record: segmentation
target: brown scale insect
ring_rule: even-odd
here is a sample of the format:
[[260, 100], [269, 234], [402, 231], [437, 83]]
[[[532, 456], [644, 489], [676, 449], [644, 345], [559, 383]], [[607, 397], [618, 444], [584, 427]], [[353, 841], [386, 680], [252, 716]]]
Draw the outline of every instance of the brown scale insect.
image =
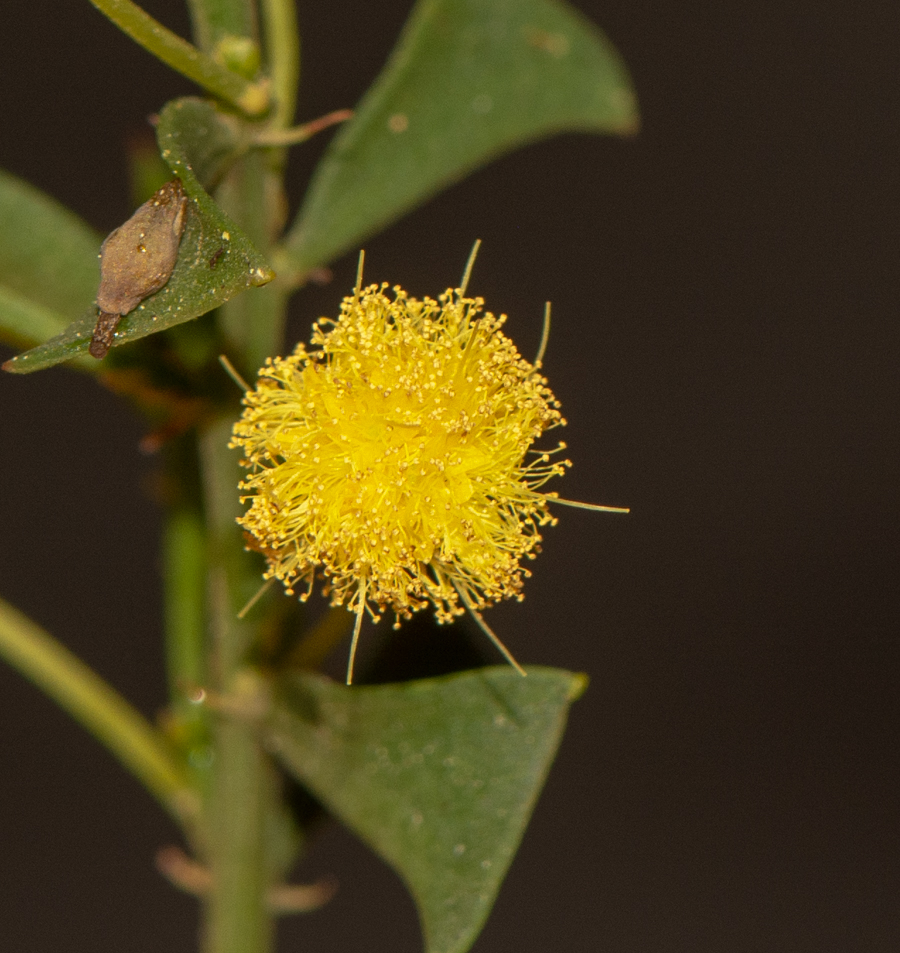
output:
[[101, 247], [101, 279], [96, 301], [99, 314], [88, 352], [95, 358], [102, 359], [111, 347], [120, 318], [134, 309], [144, 299], [162, 288], [168, 281], [174, 269], [185, 224], [188, 199], [179, 180], [175, 179], [162, 187], [123, 224], [107, 237]]

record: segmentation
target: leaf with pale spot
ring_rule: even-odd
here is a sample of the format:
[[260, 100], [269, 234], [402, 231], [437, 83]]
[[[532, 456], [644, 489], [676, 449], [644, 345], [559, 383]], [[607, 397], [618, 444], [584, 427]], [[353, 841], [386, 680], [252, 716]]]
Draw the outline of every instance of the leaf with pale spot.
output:
[[266, 729], [269, 744], [290, 771], [401, 875], [417, 903], [428, 953], [465, 953], [480, 931], [520, 841], [561, 738], [570, 703], [584, 691], [586, 677], [550, 668], [529, 668], [527, 679], [506, 666], [402, 684], [349, 688], [309, 674], [295, 675], [282, 679]]
[[419, 0], [384, 70], [356, 108], [354, 118], [338, 132], [317, 169], [297, 219], [286, 239], [284, 265], [302, 275], [333, 260], [481, 165], [524, 144], [565, 131], [630, 134], [639, 126], [636, 99], [626, 67], [610, 42], [596, 26], [563, 0]]
[[[115, 347], [158, 332], [203, 315], [248, 288], [266, 283], [275, 275], [243, 232], [218, 207], [200, 183], [214, 183], [228, 164], [240, 154], [244, 146], [239, 122], [204, 100], [189, 98], [170, 102], [161, 113], [157, 133], [162, 157], [181, 181], [189, 198], [185, 227], [175, 268], [167, 284], [159, 291], [143, 300], [133, 311], [123, 317], [116, 331]], [[92, 306], [55, 338], [8, 361], [3, 368], [16, 373], [29, 373], [87, 354], [98, 311]]]

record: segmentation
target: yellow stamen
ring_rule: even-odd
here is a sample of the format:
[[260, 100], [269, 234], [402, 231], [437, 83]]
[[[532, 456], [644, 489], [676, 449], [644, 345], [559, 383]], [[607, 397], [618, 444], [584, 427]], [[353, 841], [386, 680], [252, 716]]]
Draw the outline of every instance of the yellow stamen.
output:
[[343, 605], [356, 614], [347, 678], [350, 683], [364, 614], [377, 621], [383, 611], [392, 609], [397, 623], [430, 604], [439, 622], [448, 622], [468, 610], [511, 665], [524, 671], [481, 617], [480, 609], [507, 598], [521, 599], [526, 572], [521, 560], [534, 558], [541, 542], [540, 528], [557, 522], [549, 507], [554, 503], [609, 512], [628, 510], [560, 500], [541, 488], [572, 464], [553, 456], [566, 447], [537, 451], [532, 444], [547, 431], [565, 425], [558, 403], [539, 369], [549, 332], [549, 304], [537, 363], [525, 361], [501, 329], [507, 318], [483, 312], [481, 299], [464, 297], [478, 248], [475, 243], [460, 286], [434, 298], [414, 299], [397, 286], [389, 297], [386, 284], [362, 287], [363, 255], [353, 293], [344, 299], [338, 319], [321, 318], [314, 324], [310, 350], [301, 343], [291, 356], [267, 360], [254, 389], [246, 388], [243, 416], [235, 426], [232, 446], [241, 448], [247, 474], [240, 486], [248, 509], [239, 520], [267, 561], [266, 579], [280, 579], [289, 595], [304, 582], [308, 592], [319, 577], [333, 605]]

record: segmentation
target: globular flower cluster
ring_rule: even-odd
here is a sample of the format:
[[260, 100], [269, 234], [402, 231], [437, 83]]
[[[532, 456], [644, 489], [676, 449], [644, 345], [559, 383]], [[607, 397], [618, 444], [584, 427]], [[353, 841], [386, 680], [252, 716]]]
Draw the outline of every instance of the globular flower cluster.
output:
[[290, 357], [267, 360], [255, 389], [244, 395], [245, 410], [234, 430], [233, 446], [242, 448], [248, 475], [240, 485], [249, 508], [240, 521], [268, 562], [266, 577], [282, 580], [289, 594], [302, 582], [310, 594], [316, 575], [324, 579], [332, 603], [377, 618], [384, 609], [392, 609], [398, 621], [431, 604], [441, 622], [512, 596], [521, 600], [525, 558], [533, 558], [541, 542], [539, 527], [554, 523], [541, 487], [570, 463], [551, 459], [551, 452], [530, 449], [544, 431], [565, 424], [557, 402], [537, 366], [524, 359], [501, 329], [506, 317], [482, 312], [483, 301], [450, 289], [436, 300], [410, 298], [401, 288], [372, 285], [344, 299], [338, 320], [321, 318], [314, 326], [310, 350], [301, 343]]

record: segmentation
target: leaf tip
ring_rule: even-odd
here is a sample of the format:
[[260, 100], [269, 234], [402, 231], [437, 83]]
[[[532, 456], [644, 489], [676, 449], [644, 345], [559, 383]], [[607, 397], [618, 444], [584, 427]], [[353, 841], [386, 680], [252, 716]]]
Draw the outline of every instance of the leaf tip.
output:
[[578, 700], [584, 694], [588, 687], [590, 679], [586, 673], [574, 673], [572, 677], [568, 692], [567, 698], [571, 702]]
[[624, 122], [616, 129], [617, 134], [624, 138], [633, 138], [640, 132], [641, 128], [640, 117], [635, 116]]
[[251, 284], [256, 287], [264, 285], [272, 281], [277, 276], [275, 271], [267, 266], [259, 266], [252, 269], [251, 274]]
[[609, 101], [616, 116], [612, 124], [611, 131], [624, 137], [630, 137], [635, 135], [640, 131], [641, 122], [636, 93], [629, 84], [619, 86], [610, 92]]

